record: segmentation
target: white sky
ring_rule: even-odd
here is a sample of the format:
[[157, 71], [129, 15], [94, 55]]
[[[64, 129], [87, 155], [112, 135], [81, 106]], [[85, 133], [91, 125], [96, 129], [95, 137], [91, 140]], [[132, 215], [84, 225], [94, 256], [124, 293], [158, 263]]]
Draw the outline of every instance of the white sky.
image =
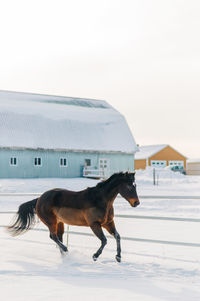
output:
[[139, 145], [164, 143], [170, 145], [189, 158], [200, 157], [200, 5], [200, 0], [78, 0], [12, 0], [0, 1], [0, 89], [9, 90], [101, 99], [105, 99], [125, 116], [136, 140]]

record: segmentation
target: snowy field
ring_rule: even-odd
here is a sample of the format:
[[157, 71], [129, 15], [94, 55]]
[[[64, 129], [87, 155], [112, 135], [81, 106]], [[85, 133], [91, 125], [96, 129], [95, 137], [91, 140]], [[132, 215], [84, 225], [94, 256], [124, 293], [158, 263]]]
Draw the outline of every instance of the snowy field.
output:
[[[19, 237], [13, 238], [1, 226], [0, 233], [0, 255], [1, 259], [0, 272], [0, 288], [2, 300], [31, 301], [46, 300], [50, 301], [79, 300], [119, 300], [154, 301], [165, 300], [170, 301], [174, 300], [187, 301], [200, 300], [200, 247], [183, 247], [185, 246], [157, 244], [122, 240], [122, 263], [115, 262], [116, 246], [114, 239], [108, 237], [108, 243], [97, 262], [92, 262], [92, 254], [96, 251], [100, 244], [96, 236], [69, 235], [69, 252], [66, 257], [62, 258], [54, 243], [50, 240], [46, 231], [36, 231], [32, 230]], [[141, 205], [134, 209], [122, 198], [118, 197], [115, 202], [115, 213], [119, 214], [195, 218], [200, 218], [200, 177], [185, 176], [169, 172], [159, 175], [159, 185], [153, 186], [151, 171], [145, 172], [138, 171], [136, 175], [137, 188], [139, 196], [151, 195], [156, 196], [191, 196], [191, 199], [166, 199], [156, 198], [146, 199], [141, 198]], [[115, 220], [117, 228], [122, 237], [129, 237], [180, 242], [200, 243], [200, 223], [136, 219], [128, 219], [116, 217]], [[59, 187], [77, 190], [96, 185], [97, 180], [79, 179], [34, 179], [26, 180], [22, 179], [14, 180], [2, 179], [0, 183], [0, 193], [8, 193], [43, 192], [50, 188]], [[29, 196], [0, 196], [0, 211], [16, 211], [19, 204], [34, 198]], [[0, 226], [8, 224], [12, 218], [12, 214], [1, 214]], [[90, 229], [79, 227], [70, 227], [70, 230], [86, 233], [91, 233]], [[42, 224], [38, 222], [36, 229], [47, 229]], [[199, 196], [199, 199], [192, 199], [192, 196]]]

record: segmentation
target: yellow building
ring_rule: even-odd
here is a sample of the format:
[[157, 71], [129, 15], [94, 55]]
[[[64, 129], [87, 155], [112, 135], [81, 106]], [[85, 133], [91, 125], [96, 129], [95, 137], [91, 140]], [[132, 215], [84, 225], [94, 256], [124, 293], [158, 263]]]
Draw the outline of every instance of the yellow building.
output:
[[135, 154], [135, 169], [144, 169], [149, 166], [156, 167], [163, 167], [175, 165], [184, 166], [182, 167], [186, 168], [186, 159], [188, 159], [170, 146], [166, 144], [161, 144], [163, 145], [153, 145], [143, 146], [139, 147], [139, 151]]

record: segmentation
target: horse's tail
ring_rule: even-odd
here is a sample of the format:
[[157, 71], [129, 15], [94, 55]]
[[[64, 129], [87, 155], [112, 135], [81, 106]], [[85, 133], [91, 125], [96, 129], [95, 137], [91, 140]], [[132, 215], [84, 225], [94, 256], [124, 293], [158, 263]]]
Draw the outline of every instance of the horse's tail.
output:
[[38, 198], [24, 203], [19, 206], [18, 211], [16, 215], [15, 220], [13, 224], [7, 227], [8, 230], [12, 236], [16, 236], [22, 234], [30, 229], [35, 223], [35, 211], [36, 205]]

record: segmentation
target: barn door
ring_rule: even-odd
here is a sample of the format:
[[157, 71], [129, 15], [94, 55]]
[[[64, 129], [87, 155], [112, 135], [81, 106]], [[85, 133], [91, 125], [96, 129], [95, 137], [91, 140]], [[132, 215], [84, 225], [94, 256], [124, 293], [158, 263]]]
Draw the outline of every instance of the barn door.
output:
[[109, 166], [109, 160], [104, 158], [100, 158], [99, 161], [99, 168], [100, 172], [103, 177], [107, 177], [108, 176]]

